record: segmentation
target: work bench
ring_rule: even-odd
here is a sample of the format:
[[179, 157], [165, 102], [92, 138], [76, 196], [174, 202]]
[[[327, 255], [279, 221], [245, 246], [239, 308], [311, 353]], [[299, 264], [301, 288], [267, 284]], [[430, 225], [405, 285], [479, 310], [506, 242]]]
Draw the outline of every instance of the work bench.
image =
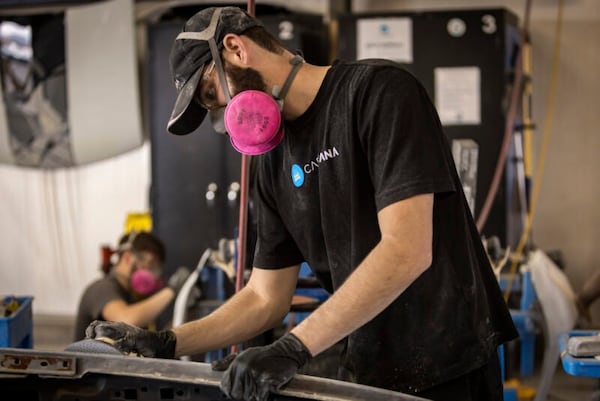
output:
[[[0, 388], [7, 394], [18, 394], [17, 398], [22, 401], [45, 400], [61, 401], [134, 400], [142, 401], [187, 400], [206, 401], [224, 399], [219, 387], [222, 372], [213, 371], [208, 363], [96, 353], [64, 351], [60, 352], [13, 348], [0, 348]], [[297, 374], [288, 385], [272, 398], [281, 401], [320, 400], [325, 401], [428, 401], [423, 398], [373, 387], [324, 378]]]

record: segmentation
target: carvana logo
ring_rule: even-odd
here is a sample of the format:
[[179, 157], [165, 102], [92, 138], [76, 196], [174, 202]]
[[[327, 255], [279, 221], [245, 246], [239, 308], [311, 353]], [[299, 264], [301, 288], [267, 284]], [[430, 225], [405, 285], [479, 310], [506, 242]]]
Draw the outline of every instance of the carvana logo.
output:
[[293, 184], [297, 187], [299, 187], [303, 185], [304, 181], [304, 173], [302, 169], [299, 165], [295, 164], [293, 164], [291, 170], [291, 176]]

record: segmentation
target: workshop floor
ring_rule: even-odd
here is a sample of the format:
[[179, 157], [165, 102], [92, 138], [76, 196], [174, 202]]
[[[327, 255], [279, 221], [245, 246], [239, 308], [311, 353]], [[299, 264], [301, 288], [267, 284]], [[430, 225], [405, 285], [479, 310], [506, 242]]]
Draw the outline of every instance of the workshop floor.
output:
[[[569, 375], [563, 370], [562, 365], [558, 363], [557, 368], [552, 379], [551, 387], [546, 401], [600, 401], [598, 390], [600, 389], [600, 379], [588, 377], [580, 377]], [[34, 348], [39, 350], [62, 351], [66, 346], [70, 344], [73, 335], [72, 320], [68, 318], [62, 318], [39, 316], [34, 319]], [[522, 394], [527, 394], [529, 389], [534, 392], [540, 379], [538, 371], [531, 377], [520, 379], [518, 384]], [[532, 400], [532, 398], [522, 398], [518, 401], [527, 401]]]

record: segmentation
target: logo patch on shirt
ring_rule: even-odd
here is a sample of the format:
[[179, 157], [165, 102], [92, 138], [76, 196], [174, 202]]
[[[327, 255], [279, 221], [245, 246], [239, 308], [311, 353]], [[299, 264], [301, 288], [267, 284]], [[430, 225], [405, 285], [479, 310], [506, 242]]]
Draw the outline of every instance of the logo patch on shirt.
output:
[[293, 184], [297, 187], [301, 187], [304, 183], [305, 179], [305, 175], [310, 174], [321, 166], [319, 165], [331, 159], [339, 156], [339, 153], [335, 147], [332, 148], [328, 149], [321, 152], [312, 160], [307, 163], [302, 167], [297, 164], [293, 164], [291, 170], [291, 176]]
[[293, 184], [297, 187], [299, 187], [303, 185], [304, 181], [304, 173], [302, 169], [299, 165], [293, 163], [291, 171], [291, 176]]

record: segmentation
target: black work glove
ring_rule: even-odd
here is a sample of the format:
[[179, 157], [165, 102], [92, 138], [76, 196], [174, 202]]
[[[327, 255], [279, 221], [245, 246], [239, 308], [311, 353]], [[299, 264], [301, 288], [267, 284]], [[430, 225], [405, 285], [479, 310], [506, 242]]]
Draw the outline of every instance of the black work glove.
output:
[[268, 346], [248, 348], [238, 355], [232, 354], [222, 360], [214, 362], [212, 366], [213, 370], [226, 370], [222, 376], [220, 388], [229, 398], [242, 399], [249, 401], [267, 401], [271, 392], [277, 392], [289, 382], [301, 367], [307, 363], [312, 357], [308, 350], [297, 337], [289, 332]]
[[125, 354], [137, 354], [141, 356], [153, 358], [174, 358], [175, 354], [176, 337], [173, 331], [169, 330], [164, 330], [156, 332], [144, 329], [121, 322], [117, 322], [94, 320], [86, 329], [86, 338], [100, 340], [108, 343]]
[[190, 276], [191, 272], [188, 268], [184, 267], [179, 267], [169, 278], [167, 284], [168, 287], [172, 288], [176, 295], [178, 294], [184, 284]]

